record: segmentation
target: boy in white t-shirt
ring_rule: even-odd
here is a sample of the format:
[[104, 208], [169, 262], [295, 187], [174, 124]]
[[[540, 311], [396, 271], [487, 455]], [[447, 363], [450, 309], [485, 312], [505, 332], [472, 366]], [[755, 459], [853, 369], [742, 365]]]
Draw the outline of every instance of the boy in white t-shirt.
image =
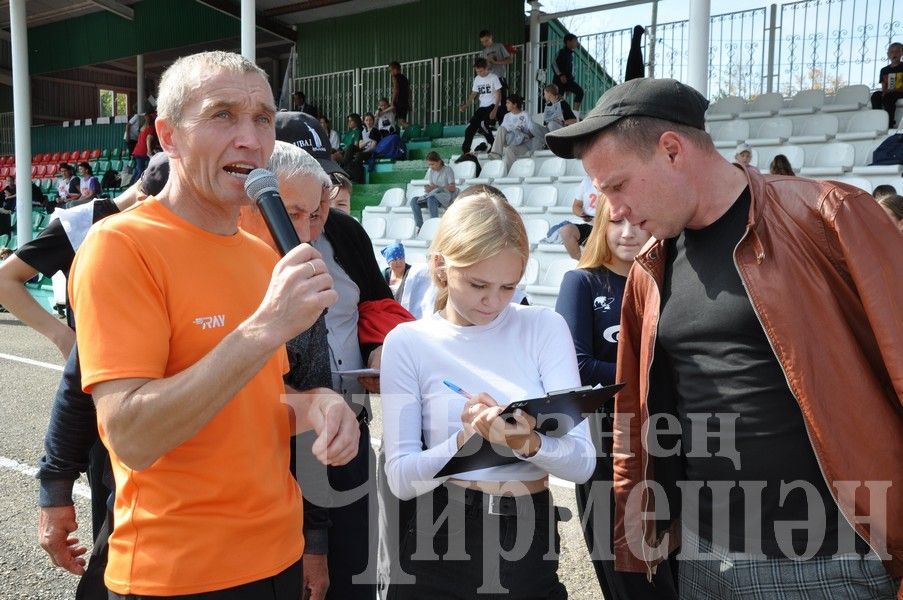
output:
[[597, 207], [602, 195], [596, 190], [589, 176], [584, 176], [572, 205], [572, 212], [583, 220], [583, 223], [573, 223], [569, 221], [564, 221], [552, 227], [544, 241], [550, 243], [560, 243], [564, 245], [569, 255], [576, 260], [580, 259], [582, 246], [584, 245], [592, 230]]
[[474, 63], [474, 68], [476, 72], [468, 98], [458, 107], [462, 113], [475, 99], [479, 98], [479, 106], [472, 116], [466, 129], [462, 149], [463, 154], [470, 154], [473, 137], [478, 130], [483, 134], [490, 146], [494, 143], [494, 137], [490, 128], [492, 122], [496, 117], [501, 101], [501, 91], [502, 86], [498, 76], [490, 72], [486, 58], [477, 58]]

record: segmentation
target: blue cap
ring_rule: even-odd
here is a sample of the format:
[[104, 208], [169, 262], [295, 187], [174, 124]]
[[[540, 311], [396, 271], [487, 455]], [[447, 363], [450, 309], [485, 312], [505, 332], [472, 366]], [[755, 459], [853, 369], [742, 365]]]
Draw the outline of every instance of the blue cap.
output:
[[382, 249], [381, 252], [387, 262], [389, 262], [398, 259], [403, 259], [405, 255], [404, 245], [400, 242], [396, 242]]

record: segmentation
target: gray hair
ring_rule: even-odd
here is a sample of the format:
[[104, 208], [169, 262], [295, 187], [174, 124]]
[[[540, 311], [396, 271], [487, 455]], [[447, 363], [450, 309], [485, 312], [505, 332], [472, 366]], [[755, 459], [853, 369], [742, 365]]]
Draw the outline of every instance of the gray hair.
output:
[[238, 54], [220, 51], [207, 51], [179, 58], [163, 73], [159, 86], [157, 104], [158, 115], [176, 126], [180, 123], [184, 106], [191, 100], [193, 95], [209, 77], [223, 72], [234, 73], [255, 73], [268, 80], [267, 74], [253, 62]]
[[304, 150], [292, 144], [277, 140], [272, 154], [266, 167], [278, 178], [285, 179], [291, 179], [295, 177], [313, 177], [325, 187], [331, 186], [331, 180], [315, 158]]

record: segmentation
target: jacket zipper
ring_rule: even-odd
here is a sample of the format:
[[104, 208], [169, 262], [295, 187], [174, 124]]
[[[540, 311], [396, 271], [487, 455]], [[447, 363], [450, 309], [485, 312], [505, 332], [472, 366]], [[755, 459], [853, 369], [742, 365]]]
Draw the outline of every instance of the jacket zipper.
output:
[[[651, 382], [651, 369], [654, 358], [654, 351], [660, 317], [661, 303], [661, 292], [658, 283], [650, 270], [640, 261], [640, 265], [649, 276], [655, 287], [659, 299], [658, 314], [656, 321], [656, 329], [651, 341], [650, 352], [650, 359], [647, 369], [646, 378], [647, 382]], [[653, 565], [651, 558], [646, 556], [646, 526], [644, 520], [643, 525], [643, 560], [646, 571], [647, 579], [650, 584], [657, 569], [657, 565]], [[649, 460], [645, 448], [645, 444], [646, 440], [641, 440], [640, 454], [643, 465], [642, 469], [645, 482], [649, 480]], [[647, 389], [643, 404], [644, 408], [644, 416], [647, 423], [649, 419], [648, 397], [649, 387], [647, 383]], [[657, 531], [654, 538], [658, 538]]]
[[[757, 308], [750, 295], [749, 289], [737, 262], [737, 251], [740, 245], [750, 233], [751, 229], [748, 224], [745, 231], [736, 245], [732, 257], [733, 262], [748, 299], [778, 364], [784, 377], [787, 387], [802, 413], [802, 407], [790, 384], [785, 368], [777, 354], [773, 343], [765, 327]], [[803, 413], [803, 421], [808, 439], [823, 479], [840, 513], [853, 531], [858, 535], [854, 526], [838, 502], [831, 485], [827, 477], [820, 457], [813, 442], [809, 424]], [[761, 263], [764, 258], [764, 250], [757, 250], [757, 263]], [[863, 541], [868, 545], [871, 551], [878, 555], [870, 542], [863, 537]]]

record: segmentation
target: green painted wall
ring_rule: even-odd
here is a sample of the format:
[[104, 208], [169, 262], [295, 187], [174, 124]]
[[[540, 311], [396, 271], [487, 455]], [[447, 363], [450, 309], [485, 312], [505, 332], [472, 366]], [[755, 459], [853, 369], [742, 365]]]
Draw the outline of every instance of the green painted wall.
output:
[[496, 41], [508, 44], [519, 44], [526, 41], [527, 31], [522, 0], [422, 0], [418, 2], [360, 14], [299, 25], [298, 46], [298, 76], [303, 76], [387, 64], [393, 60], [408, 61], [473, 51], [480, 49], [478, 34], [483, 28], [492, 31]]
[[130, 6], [134, 9], [135, 19], [130, 21], [104, 11], [28, 29], [29, 67], [32, 74], [46, 73], [123, 58], [140, 54], [226, 38], [240, 36], [240, 25], [238, 20], [191, 0], [144, 0]]
[[0, 85], [0, 113], [13, 111], [13, 90], [11, 86], [4, 85]]
[[100, 125], [63, 127], [59, 125], [32, 127], [31, 132], [32, 154], [99, 148], [103, 149], [126, 148], [123, 140], [124, 124], [108, 124]]

